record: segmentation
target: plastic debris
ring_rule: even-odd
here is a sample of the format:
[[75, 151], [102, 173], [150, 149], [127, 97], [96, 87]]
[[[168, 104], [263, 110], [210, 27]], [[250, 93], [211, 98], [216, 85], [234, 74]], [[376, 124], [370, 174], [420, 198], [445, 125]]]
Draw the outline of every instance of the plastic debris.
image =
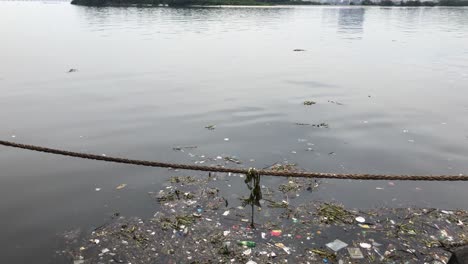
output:
[[363, 259], [364, 257], [360, 249], [358, 248], [347, 248], [347, 249], [349, 253], [351, 258], [354, 259]]
[[257, 264], [257, 262], [250, 260], [245, 264]]
[[116, 189], [119, 190], [124, 188], [128, 185], [126, 184], [121, 184], [117, 186]]
[[282, 249], [288, 254], [290, 254], [290, 248], [285, 246], [283, 243], [277, 243], [274, 245]]
[[227, 138], [224, 138], [224, 141], [229, 141], [231, 139]]
[[304, 101], [303, 104], [309, 106], [317, 103], [313, 101]]
[[[239, 179], [240, 174], [231, 173], [232, 178], [228, 179], [228, 174], [213, 174], [209, 177], [195, 177], [188, 183], [183, 176], [168, 178], [169, 184], [162, 187], [163, 194], [154, 191], [154, 198], [158, 200], [160, 207], [149, 221], [134, 217], [114, 217], [103, 226], [93, 232], [81, 241], [75, 239], [75, 245], [65, 243], [67, 250], [76, 260], [79, 253], [87, 263], [127, 263], [131, 259], [132, 263], [151, 258], [156, 263], [164, 262], [168, 256], [178, 263], [194, 262], [205, 259], [208, 255], [217, 263], [245, 263], [250, 260], [260, 263], [303, 263], [321, 263], [325, 259], [330, 263], [353, 263], [363, 258], [370, 263], [383, 262], [382, 257], [400, 264], [418, 257], [418, 263], [447, 263], [449, 255], [440, 245], [450, 245], [464, 241], [466, 235], [468, 211], [460, 210], [444, 210], [432, 208], [391, 208], [385, 207], [373, 209], [346, 208], [339, 204], [322, 202], [312, 203], [290, 199], [298, 193], [313, 185], [314, 181], [298, 179], [288, 179], [285, 183], [299, 186], [297, 190], [284, 192], [279, 190], [279, 185], [271, 186], [265, 183], [259, 185], [264, 197], [259, 202], [263, 207], [253, 208], [255, 229], [250, 226], [252, 211], [240, 205], [239, 196], [211, 190], [214, 179], [230, 181], [234, 187], [234, 180], [241, 181], [245, 179]], [[278, 165], [274, 166], [275, 170], [294, 170], [294, 166], [284, 161]], [[352, 248], [341, 241], [342, 237], [354, 242]], [[211, 160], [219, 164], [219, 160], [207, 157], [207, 162]], [[111, 250], [105, 254], [101, 253], [103, 248]], [[86, 250], [78, 250], [83, 245]], [[228, 198], [230, 205], [225, 204]]]
[[95, 191], [100, 191], [102, 189], [100, 188], [95, 188]]
[[104, 254], [109, 252], [110, 250], [107, 248], [105, 248], [100, 251]]
[[278, 237], [281, 236], [282, 232], [281, 230], [272, 230], [270, 233], [271, 237], [272, 236]]
[[333, 240], [335, 241], [326, 244], [327, 247], [336, 252], [348, 246], [346, 243], [338, 239]]
[[358, 216], [360, 217], [356, 217], [355, 220], [360, 223], [364, 223], [366, 221], [364, 217]]
[[369, 249], [373, 246], [371, 244], [367, 243], [359, 243], [360, 247], [361, 247], [365, 249]]
[[238, 245], [246, 246], [247, 247], [252, 248], [256, 246], [256, 242], [252, 241], [238, 241]]

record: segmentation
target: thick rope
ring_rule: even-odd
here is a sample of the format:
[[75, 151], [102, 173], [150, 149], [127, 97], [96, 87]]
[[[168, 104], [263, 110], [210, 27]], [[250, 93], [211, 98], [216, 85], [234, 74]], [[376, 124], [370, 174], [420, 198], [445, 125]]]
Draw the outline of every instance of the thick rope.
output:
[[[53, 154], [80, 158], [94, 160], [144, 166], [189, 170], [215, 172], [228, 173], [248, 174], [250, 169], [232, 168], [228, 168], [217, 166], [210, 166], [192, 165], [171, 163], [129, 159], [90, 154], [68, 151], [18, 143], [0, 140], [0, 145], [29, 150]], [[417, 181], [468, 181], [468, 175], [428, 175], [424, 176], [414, 175], [400, 175], [366, 174], [331, 173], [309, 172], [285, 171], [263, 170], [257, 170], [258, 174], [266, 176], [291, 177], [306, 178], [350, 179], [351, 180], [394, 180]]]

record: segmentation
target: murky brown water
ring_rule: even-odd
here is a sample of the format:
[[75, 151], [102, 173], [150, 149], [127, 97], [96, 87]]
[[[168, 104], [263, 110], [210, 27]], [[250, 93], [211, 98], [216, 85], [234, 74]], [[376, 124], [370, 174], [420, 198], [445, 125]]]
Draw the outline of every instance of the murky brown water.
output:
[[[297, 163], [303, 169], [329, 172], [432, 174], [453, 174], [468, 173], [468, 101], [468, 8], [296, 7], [254, 8], [91, 8], [72, 6], [65, 2], [0, 2], [0, 138], [8, 140], [94, 153], [145, 159], [191, 163], [206, 159], [201, 157], [236, 156], [245, 166], [264, 167], [283, 160]], [[57, 234], [77, 228], [87, 231], [101, 224], [115, 212], [143, 217], [152, 216], [158, 207], [147, 195], [147, 191], [158, 191], [167, 178], [176, 173], [165, 170], [110, 164], [40, 154], [0, 147], [0, 203], [2, 234], [0, 241], [0, 257], [4, 263], [47, 263], [60, 244]], [[301, 199], [335, 200], [351, 207], [408, 206], [468, 208], [467, 183], [421, 183], [353, 182], [340, 180], [323, 182], [319, 191]], [[246, 191], [240, 178], [218, 187], [230, 197]], [[298, 123], [323, 123], [329, 124], [329, 129], [294, 125]], [[173, 146], [196, 145], [197, 149], [173, 151]], [[267, 179], [263, 183], [273, 187], [286, 179]], [[125, 182], [128, 186], [118, 192], [115, 187]], [[212, 123], [217, 127], [212, 132], [204, 127]], [[311, 106], [301, 105], [306, 100], [317, 101]], [[66, 73], [70, 68], [77, 68], [78, 72]], [[306, 52], [292, 52], [303, 48]]]

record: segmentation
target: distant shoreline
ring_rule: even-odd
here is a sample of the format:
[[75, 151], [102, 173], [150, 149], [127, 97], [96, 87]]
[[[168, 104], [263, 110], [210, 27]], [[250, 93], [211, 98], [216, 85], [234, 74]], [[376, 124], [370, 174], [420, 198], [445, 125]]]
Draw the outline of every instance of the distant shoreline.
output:
[[166, 6], [171, 7], [198, 7], [221, 6], [279, 6], [283, 5], [296, 6], [360, 6], [364, 7], [369, 6], [403, 7], [425, 7], [448, 6], [460, 7], [464, 6], [468, 6], [468, 0], [443, 0], [438, 2], [428, 1], [403, 1], [399, 3], [396, 3], [390, 0], [383, 0], [378, 3], [367, 0], [363, 0], [361, 3], [357, 4], [350, 3], [349, 5], [334, 5], [326, 3], [314, 2], [298, 1], [264, 0], [266, 1], [252, 0], [72, 0], [71, 4], [75, 5], [101, 7], [162, 7]]

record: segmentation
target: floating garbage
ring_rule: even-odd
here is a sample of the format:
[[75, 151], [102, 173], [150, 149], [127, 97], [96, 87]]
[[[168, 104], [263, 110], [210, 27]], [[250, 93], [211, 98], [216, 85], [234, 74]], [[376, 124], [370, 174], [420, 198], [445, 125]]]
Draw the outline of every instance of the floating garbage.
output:
[[338, 239], [333, 240], [335, 241], [326, 244], [327, 247], [336, 252], [348, 246], [346, 243]]
[[356, 217], [355, 220], [360, 223], [364, 223], [366, 221], [364, 217], [358, 216], [360, 217]]
[[275, 245], [280, 248], [284, 250], [287, 254], [288, 254], [292, 253], [290, 252], [290, 248], [285, 246], [283, 243], [276, 243]]
[[256, 242], [252, 241], [238, 241], [238, 245], [246, 246], [247, 247], [252, 248], [256, 246]]
[[362, 243], [358, 244], [361, 245], [359, 246], [365, 249], [369, 249], [373, 246], [371, 244], [367, 243]]
[[121, 184], [117, 186], [116, 189], [119, 190], [124, 188], [128, 185], [126, 184]]
[[359, 248], [347, 248], [348, 251], [351, 258], [354, 259], [363, 259], [364, 257], [364, 256]]
[[270, 233], [271, 237], [272, 236], [278, 237], [281, 236], [282, 232], [281, 230], [272, 230]]
[[[275, 186], [261, 185], [259, 189], [251, 188], [262, 193], [261, 207], [244, 207], [238, 196], [234, 198], [213, 188], [214, 178], [221, 179], [216, 173], [209, 177], [179, 176], [168, 177], [168, 185], [149, 194], [157, 206], [156, 212], [148, 219], [123, 216], [113, 217], [103, 225], [97, 222], [95, 231], [79, 236], [66, 234], [66, 250], [56, 251], [70, 257], [68, 263], [83, 259], [88, 263], [168, 263], [214, 262], [219, 263], [246, 263], [250, 261], [258, 263], [316, 263], [326, 261], [330, 263], [353, 263], [363, 258], [369, 263], [381, 262], [386, 263], [446, 263], [452, 254], [447, 250], [467, 242], [468, 226], [468, 212], [462, 210], [406, 208], [383, 208], [362, 210], [345, 207], [339, 204], [295, 199], [296, 194], [308, 195], [307, 188], [316, 184], [310, 179], [286, 179]], [[277, 170], [299, 170], [291, 164], [283, 163], [271, 166]], [[236, 177], [226, 177], [226, 181], [243, 180]], [[342, 240], [349, 241], [351, 248]]]

